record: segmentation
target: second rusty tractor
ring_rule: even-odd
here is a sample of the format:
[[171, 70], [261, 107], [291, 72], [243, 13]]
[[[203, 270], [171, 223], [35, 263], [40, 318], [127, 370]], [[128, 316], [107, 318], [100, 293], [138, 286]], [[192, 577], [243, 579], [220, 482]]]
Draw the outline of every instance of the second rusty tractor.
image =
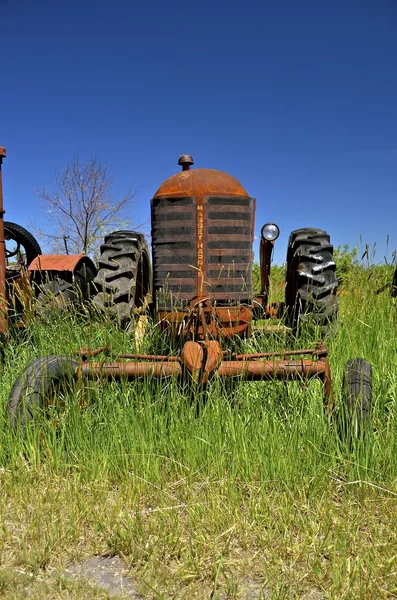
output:
[[32, 310], [34, 301], [39, 300], [38, 304], [43, 308], [43, 302], [51, 296], [52, 300], [63, 303], [76, 299], [87, 299], [90, 293], [90, 285], [97, 272], [95, 265], [89, 257], [83, 254], [70, 256], [54, 254], [43, 254], [39, 244], [32, 234], [20, 225], [4, 220], [2, 177], [2, 163], [7, 154], [5, 148], [0, 146], [0, 336], [2, 344], [7, 340], [10, 321], [18, 328], [24, 327], [24, 315]]
[[[79, 358], [53, 355], [37, 359], [30, 363], [14, 384], [8, 405], [11, 422], [25, 424], [31, 419], [37, 408], [43, 408], [52, 401], [58, 384], [66, 381], [159, 378], [190, 378], [204, 386], [213, 376], [246, 379], [310, 380], [319, 378], [323, 383], [325, 405], [330, 409], [332, 405], [331, 376], [326, 347], [320, 341], [312, 348], [242, 354], [234, 353], [228, 346], [228, 340], [249, 336], [255, 319], [285, 316], [287, 325], [295, 334], [304, 323], [311, 322], [322, 336], [335, 324], [338, 312], [336, 267], [329, 235], [322, 229], [306, 228], [293, 231], [289, 237], [285, 302], [277, 304], [268, 302], [271, 255], [280, 229], [273, 223], [266, 223], [261, 230], [260, 250], [261, 292], [254, 297], [252, 277], [255, 201], [235, 178], [221, 171], [201, 168], [192, 170], [193, 160], [189, 155], [182, 155], [178, 163], [183, 169], [165, 181], [156, 192], [151, 202], [152, 234], [152, 260], [143, 234], [132, 231], [117, 231], [107, 236], [101, 248], [98, 271], [94, 281], [97, 291], [93, 301], [98, 307], [114, 311], [125, 326], [134, 322], [135, 315], [150, 311], [163, 334], [178, 340], [179, 352], [174, 355], [115, 354], [109, 359], [109, 349], [99, 348], [78, 350]], [[345, 373], [346, 403], [351, 413], [362, 418], [368, 414], [371, 400], [371, 368], [367, 361], [356, 359], [347, 364]]]

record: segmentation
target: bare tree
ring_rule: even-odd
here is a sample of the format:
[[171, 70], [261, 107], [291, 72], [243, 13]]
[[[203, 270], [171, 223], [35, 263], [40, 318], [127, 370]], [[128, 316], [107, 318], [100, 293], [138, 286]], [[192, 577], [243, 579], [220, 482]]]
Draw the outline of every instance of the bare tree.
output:
[[51, 192], [44, 186], [34, 189], [35, 194], [40, 198], [45, 210], [52, 233], [46, 233], [35, 225], [35, 233], [39, 236], [50, 240], [50, 245], [54, 251], [64, 251], [72, 253], [94, 253], [104, 235], [116, 229], [124, 228], [130, 224], [120, 217], [121, 210], [134, 196], [130, 192], [120, 199], [114, 194], [113, 189], [114, 184], [113, 171], [106, 163], [102, 163], [99, 158], [94, 156], [86, 163], [81, 163], [77, 157], [73, 158], [65, 167], [62, 172], [56, 172], [56, 186]]

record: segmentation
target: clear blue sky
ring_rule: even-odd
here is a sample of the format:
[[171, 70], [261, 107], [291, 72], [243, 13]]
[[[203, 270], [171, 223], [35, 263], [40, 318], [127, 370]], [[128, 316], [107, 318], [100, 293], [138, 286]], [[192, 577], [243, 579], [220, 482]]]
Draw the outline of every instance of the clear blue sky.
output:
[[97, 152], [115, 168], [116, 189], [121, 195], [131, 186], [136, 193], [129, 217], [137, 224], [149, 220], [149, 200], [163, 180], [180, 169], [176, 164], [179, 154], [192, 153], [196, 166], [220, 169], [234, 175], [257, 201], [257, 235], [263, 222], [275, 221], [282, 231], [274, 257], [278, 263], [284, 260], [290, 230], [309, 225], [328, 229], [335, 245], [365, 242], [378, 245], [376, 259], [381, 262], [389, 233], [389, 255], [397, 244], [397, 1], [393, 0], [238, 0], [183, 2], [153, 0], [149, 2], [86, 0], [58, 2], [51, 0], [0, 0], [0, 144], [8, 149], [3, 168], [6, 219], [28, 227], [30, 221], [43, 222], [39, 199], [32, 192], [34, 184], [52, 186], [55, 172], [77, 153], [82, 160]]

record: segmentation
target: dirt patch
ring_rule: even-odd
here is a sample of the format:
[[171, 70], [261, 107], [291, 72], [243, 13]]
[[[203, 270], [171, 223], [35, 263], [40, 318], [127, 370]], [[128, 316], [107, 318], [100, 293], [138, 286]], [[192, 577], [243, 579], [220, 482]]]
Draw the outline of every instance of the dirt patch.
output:
[[79, 563], [70, 566], [65, 570], [65, 575], [74, 578], [84, 578], [91, 584], [99, 587], [107, 591], [110, 596], [131, 600], [143, 600], [143, 596], [140, 595], [131, 579], [126, 573], [125, 565], [119, 557], [115, 556], [111, 557], [103, 556], [95, 556]]

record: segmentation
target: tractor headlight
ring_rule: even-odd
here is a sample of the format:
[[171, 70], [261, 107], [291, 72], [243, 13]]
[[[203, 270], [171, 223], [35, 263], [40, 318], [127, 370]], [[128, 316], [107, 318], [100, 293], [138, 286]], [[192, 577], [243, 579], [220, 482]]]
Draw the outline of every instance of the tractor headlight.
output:
[[261, 232], [261, 237], [268, 241], [275, 241], [278, 237], [280, 232], [278, 227], [276, 224], [272, 223], [267, 223], [262, 227]]

